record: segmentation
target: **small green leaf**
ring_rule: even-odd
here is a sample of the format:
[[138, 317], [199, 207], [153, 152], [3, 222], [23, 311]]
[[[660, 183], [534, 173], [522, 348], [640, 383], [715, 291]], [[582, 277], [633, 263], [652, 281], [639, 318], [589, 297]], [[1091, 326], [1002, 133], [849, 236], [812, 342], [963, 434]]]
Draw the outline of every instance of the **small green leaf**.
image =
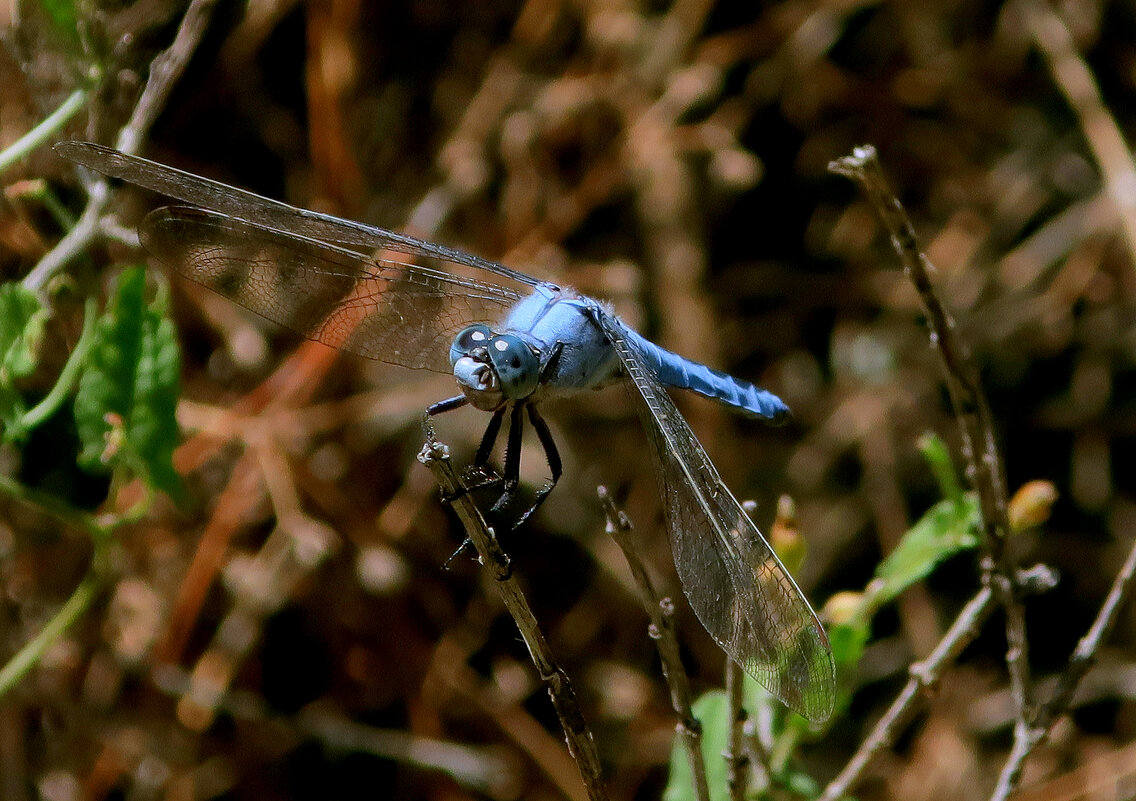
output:
[[75, 416], [82, 447], [79, 463], [89, 471], [105, 471], [124, 466], [142, 478], [150, 487], [178, 497], [182, 485], [172, 465], [172, 453], [180, 438], [175, 415], [179, 387], [180, 354], [173, 325], [166, 315], [169, 300], [163, 284], [152, 301], [146, 302], [146, 271], [140, 267], [124, 271], [118, 281], [116, 293], [107, 311], [97, 323], [88, 361], [81, 377], [75, 401]]
[[946, 499], [954, 501], [961, 501], [963, 493], [958, 481], [955, 468], [946, 445], [938, 435], [932, 432], [928, 432], [919, 439], [918, 446], [923, 456], [932, 470], [939, 485], [941, 495]]
[[825, 606], [823, 616], [827, 623], [827, 631], [838, 674], [853, 670], [859, 664], [870, 636], [870, 623], [874, 608], [875, 597], [864, 593], [844, 592], [832, 597]]
[[27, 408], [23, 398], [17, 391], [0, 380], [0, 429], [2, 429], [2, 439], [6, 441], [21, 441], [26, 434], [26, 428], [22, 423]]
[[[729, 797], [727, 785], [727, 765], [724, 756], [727, 746], [730, 723], [727, 697], [723, 691], [712, 691], [700, 697], [693, 705], [693, 714], [702, 726], [701, 752], [706, 771], [711, 801], [727, 801]], [[670, 761], [669, 780], [662, 797], [663, 801], [695, 801], [694, 786], [687, 750], [677, 735], [673, 742]]]
[[26, 432], [22, 423], [26, 408], [23, 396], [15, 386], [16, 379], [29, 375], [35, 370], [37, 363], [37, 352], [48, 314], [36, 295], [17, 283], [0, 284], [0, 423], [5, 440], [20, 439]]
[[[711, 801], [728, 801], [730, 796], [728, 784], [728, 766], [725, 755], [728, 747], [729, 730], [732, 724], [728, 700], [724, 691], [714, 690], [703, 695], [692, 704], [693, 715], [700, 722], [702, 730], [701, 749]], [[662, 797], [663, 801], [695, 801], [694, 788], [687, 751], [678, 735], [672, 745], [668, 783]], [[774, 729], [778, 739], [789, 733], [793, 735], [787, 745], [790, 754], [801, 736], [808, 733], [809, 723], [803, 718], [786, 710], [775, 718]], [[748, 674], [743, 674], [742, 681], [743, 705], [752, 715], [759, 706], [772, 704], [779, 709], [784, 708]], [[787, 773], [770, 777], [777, 786], [784, 787], [789, 778]], [[787, 731], [800, 725], [798, 732]]]
[[45, 11], [56, 28], [69, 35], [74, 35], [76, 31], [77, 19], [75, 4], [69, 0], [40, 0]]
[[36, 349], [41, 339], [48, 314], [36, 295], [17, 283], [0, 284], [0, 382], [10, 383], [13, 379], [29, 375], [36, 367]]
[[[79, 39], [78, 16], [74, 0], [19, 0], [19, 12], [24, 22], [41, 35], [41, 40], [49, 41], [56, 44], [64, 44], [71, 50], [78, 52]], [[45, 23], [51, 29], [44, 29]]]
[[965, 494], [957, 501], [943, 500], [932, 507], [904, 536], [896, 548], [876, 570], [877, 582], [873, 582], [872, 589], [876, 594], [875, 603], [883, 604], [895, 597], [912, 584], [928, 576], [938, 563], [961, 551], [976, 547], [979, 541], [976, 533], [981, 524], [981, 515], [977, 498], [972, 494]]

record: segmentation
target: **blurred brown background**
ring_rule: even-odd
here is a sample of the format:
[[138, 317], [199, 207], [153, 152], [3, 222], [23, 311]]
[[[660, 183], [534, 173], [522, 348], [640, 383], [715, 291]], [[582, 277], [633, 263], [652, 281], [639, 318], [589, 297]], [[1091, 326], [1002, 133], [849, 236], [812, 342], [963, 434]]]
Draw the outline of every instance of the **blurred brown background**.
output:
[[[870, 141], [936, 265], [936, 283], [990, 395], [1011, 491], [1030, 479], [1050, 479], [1062, 494], [1044, 530], [1015, 540], [1024, 564], [1043, 561], [1062, 572], [1058, 589], [1028, 602], [1032, 667], [1039, 678], [1060, 669], [1095, 613], [1136, 530], [1133, 501], [1135, 246], [1125, 235], [1134, 175], [1126, 150], [1107, 149], [1112, 125], [1131, 139], [1136, 57], [1136, 9], [1129, 3], [617, 2], [222, 2], [142, 154], [300, 205], [429, 237], [609, 300], [640, 331], [667, 347], [767, 387], [789, 403], [795, 419], [779, 430], [741, 420], [701, 399], [677, 399], [734, 493], [758, 501], [757, 522], [767, 529], [780, 493], [792, 495], [810, 552], [798, 580], [818, 609], [833, 592], [863, 588], [881, 557], [939, 497], [915, 442], [928, 429], [959, 445], [917, 300], [875, 218], [852, 184], [825, 171], [827, 163]], [[484, 574], [467, 558], [441, 569], [462, 536], [417, 455], [422, 408], [453, 393], [453, 380], [341, 356], [307, 345], [179, 279], [172, 280], [184, 351], [181, 468], [192, 500], [124, 531], [116, 555], [117, 585], [0, 709], [0, 798], [558, 798], [577, 781], [545, 692]], [[566, 462], [565, 476], [538, 516], [504, 543], [595, 730], [613, 798], [659, 797], [675, 719], [620, 555], [605, 535], [595, 485], [608, 484], [632, 518], [666, 588], [679, 600], [645, 443], [626, 394], [617, 388], [547, 410]], [[997, 614], [894, 748], [873, 765], [858, 798], [987, 798], [1010, 743], [1004, 631]], [[1038, 798], [1131, 797], [1135, 776], [1131, 617], [1126, 613], [1076, 709], [1029, 764], [1025, 783]], [[821, 784], [835, 774], [905, 679], [908, 662], [926, 656], [979, 580], [972, 553], [956, 558], [878, 617], [851, 710], [801, 756]], [[0, 654], [13, 653], [65, 598], [85, 569], [86, 546], [25, 508], [0, 509]], [[87, 34], [108, 66], [90, 110], [66, 135], [111, 142], [183, 10], [162, 0], [90, 8]], [[74, 65], [27, 10], [18, 28], [9, 24], [0, 103], [0, 139], [12, 142], [74, 87]], [[8, 204], [0, 232], [4, 279], [21, 277], [57, 235], [19, 204]], [[1038, 47], [1038, 19], [1059, 22], [1100, 88], [1098, 106], [1072, 69], [1058, 81]], [[681, 600], [677, 614], [696, 690], [719, 686], [723, 658]], [[486, 419], [466, 409], [439, 419], [440, 436], [467, 462]], [[52, 176], [78, 196], [73, 170], [44, 149], [3, 179]], [[79, 287], [99, 287], [108, 265], [103, 248], [71, 270]], [[131, 225], [156, 199], [127, 189], [114, 207]], [[536, 485], [544, 474], [538, 447], [525, 443], [524, 477]], [[434, 741], [466, 751], [409, 751]], [[377, 738], [359, 750], [351, 724]], [[1095, 111], [1078, 115], [1066, 91]]]

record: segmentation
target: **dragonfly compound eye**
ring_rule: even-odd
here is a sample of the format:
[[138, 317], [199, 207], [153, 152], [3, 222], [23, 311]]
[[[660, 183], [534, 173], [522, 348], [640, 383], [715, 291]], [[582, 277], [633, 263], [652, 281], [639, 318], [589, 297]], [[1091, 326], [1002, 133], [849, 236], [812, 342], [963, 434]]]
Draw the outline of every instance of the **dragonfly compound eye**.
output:
[[537, 356], [525, 342], [516, 336], [507, 334], [491, 338], [488, 347], [488, 357], [496, 372], [502, 391], [507, 398], [517, 400], [527, 397], [536, 389], [539, 380], [540, 366]]
[[456, 365], [461, 358], [471, 355], [474, 350], [487, 347], [492, 335], [490, 328], [484, 324], [475, 324], [462, 329], [455, 337], [450, 348], [450, 358], [451, 366]]

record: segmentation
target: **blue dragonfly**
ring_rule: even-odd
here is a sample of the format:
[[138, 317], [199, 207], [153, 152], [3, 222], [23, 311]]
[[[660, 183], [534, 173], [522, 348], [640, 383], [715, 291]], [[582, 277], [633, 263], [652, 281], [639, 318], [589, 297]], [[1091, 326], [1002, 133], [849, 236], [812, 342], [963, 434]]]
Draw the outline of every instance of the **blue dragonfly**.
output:
[[[800, 589], [727, 487], [663, 387], [685, 388], [725, 403], [744, 414], [777, 422], [788, 416], [788, 408], [772, 393], [664, 350], [630, 329], [602, 302], [485, 259], [407, 235], [295, 207], [94, 143], [71, 141], [55, 145], [59, 155], [98, 171], [191, 205], [157, 208], [142, 221], [139, 231], [144, 248], [170, 267], [254, 312], [319, 342], [387, 363], [453, 375], [462, 393], [428, 408], [430, 416], [468, 405], [492, 414], [473, 466], [484, 469], [506, 418], [509, 426], [501, 482], [505, 490], [493, 511], [506, 509], [518, 487], [521, 436], [526, 416], [545, 451], [552, 478], [520, 520], [528, 517], [562, 474], [561, 462], [550, 430], [538, 411], [540, 401], [620, 382], [629, 384], [651, 447], [676, 569], [697, 618], [728, 655], [775, 697], [811, 721], [826, 721], [835, 705], [835, 667], [826, 632]], [[416, 264], [379, 256], [394, 253], [414, 258]]]

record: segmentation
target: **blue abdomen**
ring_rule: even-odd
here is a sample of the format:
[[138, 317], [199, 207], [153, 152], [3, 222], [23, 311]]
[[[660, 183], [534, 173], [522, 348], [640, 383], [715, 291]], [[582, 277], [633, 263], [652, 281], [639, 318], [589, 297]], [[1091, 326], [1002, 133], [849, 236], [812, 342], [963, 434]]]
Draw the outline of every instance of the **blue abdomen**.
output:
[[748, 382], [684, 358], [651, 342], [632, 330], [626, 329], [630, 340], [635, 346], [646, 364], [652, 369], [663, 384], [693, 391], [732, 406], [750, 415], [769, 420], [775, 423], [782, 422], [791, 414], [788, 406], [777, 396]]

